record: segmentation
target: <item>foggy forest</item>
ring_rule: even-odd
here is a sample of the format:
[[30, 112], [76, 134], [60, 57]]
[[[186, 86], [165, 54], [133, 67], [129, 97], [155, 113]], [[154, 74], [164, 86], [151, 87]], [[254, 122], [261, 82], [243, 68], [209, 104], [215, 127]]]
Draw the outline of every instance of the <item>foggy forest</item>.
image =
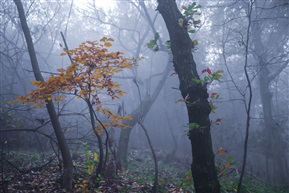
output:
[[2, 193], [59, 192], [92, 193], [274, 193], [289, 193], [289, 0], [77, 0], [1, 0], [0, 9], [0, 189]]

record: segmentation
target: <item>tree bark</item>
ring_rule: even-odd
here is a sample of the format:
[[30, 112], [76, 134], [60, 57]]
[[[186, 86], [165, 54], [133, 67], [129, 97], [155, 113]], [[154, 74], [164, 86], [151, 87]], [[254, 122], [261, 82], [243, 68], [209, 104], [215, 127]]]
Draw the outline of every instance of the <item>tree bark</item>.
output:
[[[52, 100], [48, 100], [46, 106], [47, 110], [51, 120], [61, 153], [63, 161], [63, 177], [62, 175], [63, 180], [62, 184], [65, 189], [70, 190], [72, 189], [73, 169], [73, 164], [70, 152], [63, 132], [56, 112]], [[19, 15], [20, 20], [22, 29], [26, 40], [29, 54], [33, 71], [36, 80], [39, 81], [44, 82], [44, 79], [41, 74], [38, 63], [33, 43], [29, 28], [26, 19], [23, 7], [21, 0], [14, 0], [15, 4], [16, 4]]]
[[[189, 36], [186, 29], [186, 21], [184, 17], [180, 12], [177, 7], [175, 0], [158, 0], [158, 10], [162, 16], [166, 24], [169, 33], [174, 64], [177, 73], [180, 81], [180, 90], [183, 98], [188, 100], [187, 107], [189, 119], [189, 123], [195, 125], [199, 125], [199, 127], [190, 128], [189, 133], [189, 138], [191, 142], [193, 161], [191, 167], [192, 174], [196, 193], [220, 193], [220, 185], [218, 179], [214, 161], [214, 154], [212, 148], [212, 143], [210, 131], [210, 122], [209, 115], [211, 111], [211, 108], [207, 99], [208, 97], [207, 89], [205, 84], [198, 84], [191, 80], [200, 78], [197, 72], [196, 65], [191, 51], [192, 47], [192, 41]], [[179, 19], [183, 19], [184, 23], [182, 27], [178, 24]]]

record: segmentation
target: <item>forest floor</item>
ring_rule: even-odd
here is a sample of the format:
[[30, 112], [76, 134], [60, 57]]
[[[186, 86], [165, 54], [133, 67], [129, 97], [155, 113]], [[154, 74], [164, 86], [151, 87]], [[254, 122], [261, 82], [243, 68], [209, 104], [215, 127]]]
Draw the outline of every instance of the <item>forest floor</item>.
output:
[[[91, 188], [89, 176], [94, 169], [94, 159], [98, 156], [89, 151], [85, 153], [74, 155], [75, 176], [74, 183], [74, 192], [118, 193], [148, 193], [152, 190], [154, 179], [154, 164], [149, 151], [131, 150], [129, 154], [128, 166], [128, 170], [119, 171], [117, 175], [112, 165], [107, 168], [113, 169], [104, 176], [97, 179], [99, 184], [98, 188]], [[34, 192], [38, 193], [55, 192], [64, 192], [60, 185], [60, 171], [54, 155], [43, 159], [39, 153], [28, 151], [10, 151], [2, 154], [0, 164], [1, 177], [0, 182], [0, 192], [19, 193], [27, 193]], [[194, 191], [190, 170], [190, 160], [184, 157], [172, 159], [168, 159], [167, 155], [163, 152], [157, 152], [159, 173], [158, 185], [158, 192], [167, 193], [190, 193]], [[288, 189], [286, 190], [280, 186], [276, 187], [271, 186], [266, 182], [251, 176], [246, 176], [244, 183], [244, 193], [289, 193]], [[223, 171], [220, 181], [223, 193], [236, 192], [238, 174], [232, 170], [225, 172]]]

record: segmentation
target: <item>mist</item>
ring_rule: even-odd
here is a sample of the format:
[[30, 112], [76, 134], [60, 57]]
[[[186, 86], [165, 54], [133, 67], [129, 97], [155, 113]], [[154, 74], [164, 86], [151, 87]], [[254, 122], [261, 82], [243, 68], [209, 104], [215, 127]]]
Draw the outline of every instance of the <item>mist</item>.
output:
[[[1, 27], [0, 66], [0, 134], [1, 152], [0, 187], [2, 192], [204, 192], [289, 192], [289, 80], [288, 76], [289, 46], [289, 2], [285, 0], [277, 1], [262, 0], [236, 1], [176, 1], [176, 18], [170, 26], [163, 10], [162, 1], [118, 0], [103, 2], [99, 0], [75, 1], [36, 1], [4, 0], [0, 6]], [[206, 107], [210, 107], [207, 117], [195, 119], [197, 115], [206, 114]], [[174, 5], [175, 0], [166, 0], [170, 4]], [[24, 18], [28, 27], [25, 33]], [[42, 179], [37, 182], [35, 175]], [[24, 11], [21, 17], [21, 5]]]

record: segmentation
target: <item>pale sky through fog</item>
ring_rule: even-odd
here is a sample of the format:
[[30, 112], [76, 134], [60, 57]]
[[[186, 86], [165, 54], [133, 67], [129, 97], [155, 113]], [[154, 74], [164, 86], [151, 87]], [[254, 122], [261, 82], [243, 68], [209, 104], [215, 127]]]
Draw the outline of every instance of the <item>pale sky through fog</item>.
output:
[[[114, 3], [114, 0], [95, 0], [97, 8], [98, 7], [103, 7], [105, 9], [109, 9], [109, 8], [113, 7]], [[78, 6], [82, 8], [86, 6], [84, 5], [89, 2], [93, 2], [90, 0], [74, 0], [74, 3]]]

